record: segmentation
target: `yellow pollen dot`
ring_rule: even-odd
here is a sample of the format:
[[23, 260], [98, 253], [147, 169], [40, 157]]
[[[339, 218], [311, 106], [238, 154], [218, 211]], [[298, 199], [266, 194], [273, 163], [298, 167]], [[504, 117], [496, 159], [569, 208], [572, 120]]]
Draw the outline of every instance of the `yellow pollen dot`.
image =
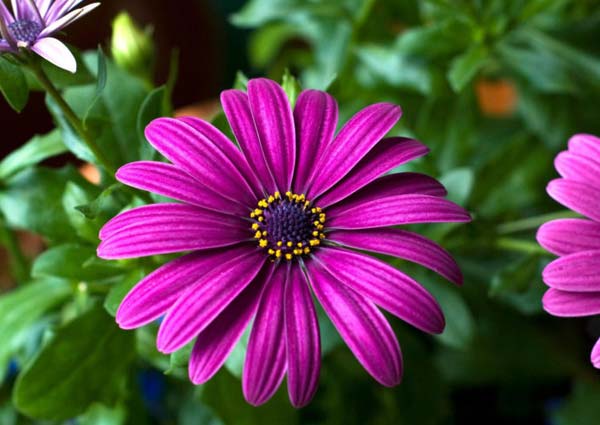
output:
[[276, 258], [280, 258], [282, 255], [282, 254], [281, 250], [276, 250], [275, 253]]
[[311, 211], [313, 213], [317, 213], [317, 209], [316, 208], [312, 208]]
[[265, 239], [261, 239], [259, 242], [259, 246], [263, 248], [267, 246], [268, 245], [268, 241]]
[[269, 196], [268, 199], [268, 203], [273, 203], [275, 201], [275, 197], [273, 196]]
[[275, 254], [275, 250], [271, 249], [268, 250], [269, 255], [273, 255]]
[[320, 239], [325, 239], [326, 235], [322, 233], [319, 235]]
[[320, 240], [318, 239], [311, 239], [309, 242], [310, 246], [318, 246], [320, 244]]
[[303, 242], [299, 242], [298, 241], [297, 246], [301, 248], [302, 246], [303, 248]]
[[302, 254], [302, 250], [300, 249], [294, 249], [293, 253], [296, 255], [300, 255]]
[[286, 260], [288, 260], [288, 261], [292, 259], [293, 257], [293, 255], [289, 253], [286, 253], [285, 256]]
[[314, 226], [316, 226], [320, 225], [320, 223], [318, 220], [313, 222]]
[[258, 204], [260, 207], [267, 208], [269, 205], [265, 199], [262, 199]]
[[317, 231], [313, 231], [312, 234], [314, 237], [318, 237], [319, 236], [319, 232]]
[[285, 194], [287, 197], [291, 199], [293, 194], [291, 193], [293, 192], [287, 191]]
[[305, 247], [304, 250], [304, 254], [309, 254], [311, 251], [309, 247]]
[[250, 215], [251, 219], [252, 218], [256, 217], [256, 215], [253, 211]]
[[284, 244], [283, 243], [282, 241], [278, 241], [277, 244], [278, 247], [280, 247]]
[[316, 208], [317, 212], [319, 212], [319, 213], [323, 210], [319, 207]]
[[279, 199], [280, 197], [280, 192], [276, 191], [273, 196], [274, 196], [275, 199]]
[[289, 247], [292, 247], [293, 246], [293, 242], [289, 241], [288, 241], [286, 245]]
[[256, 239], [260, 239], [262, 237], [262, 233], [259, 231], [257, 231], [254, 236]]
[[304, 207], [306, 208], [307, 207], [310, 205], [310, 201], [305, 201]]
[[262, 215], [263, 211], [263, 210], [258, 208], [254, 210], [254, 213], [257, 217], [258, 216]]
[[258, 223], [253, 223], [252, 225], [252, 229], [254, 230], [258, 230], [260, 226], [259, 225]]
[[261, 222], [265, 221], [264, 220], [264, 218], [265, 217], [262, 216], [258, 217], [258, 221]]
[[324, 226], [321, 224], [320, 224], [316, 226], [318, 230], [323, 230]]

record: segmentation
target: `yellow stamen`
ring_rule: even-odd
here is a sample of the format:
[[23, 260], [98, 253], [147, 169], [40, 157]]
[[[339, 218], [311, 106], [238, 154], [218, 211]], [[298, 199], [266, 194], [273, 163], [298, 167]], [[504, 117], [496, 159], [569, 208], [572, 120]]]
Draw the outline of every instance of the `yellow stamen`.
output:
[[261, 239], [259, 242], [259, 246], [263, 248], [267, 246], [268, 245], [268, 241], [265, 239]]

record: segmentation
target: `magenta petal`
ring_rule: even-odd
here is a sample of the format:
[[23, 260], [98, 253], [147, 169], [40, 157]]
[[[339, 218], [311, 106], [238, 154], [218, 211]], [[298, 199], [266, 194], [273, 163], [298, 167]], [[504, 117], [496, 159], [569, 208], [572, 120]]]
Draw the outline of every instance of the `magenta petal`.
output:
[[396, 336], [387, 320], [374, 304], [356, 293], [337, 280], [316, 261], [308, 261], [306, 265], [308, 270], [308, 276], [316, 296], [341, 336], [355, 356], [371, 376], [383, 385], [392, 387], [400, 383], [402, 375], [402, 358], [400, 349]]
[[338, 105], [334, 98], [325, 92], [314, 90], [305, 90], [299, 96], [294, 111], [294, 115], [296, 126], [296, 137], [298, 145], [296, 174], [294, 178], [294, 193], [306, 193], [307, 187], [312, 170], [323, 149], [331, 143], [337, 126], [338, 116]]
[[248, 86], [248, 97], [258, 135], [266, 162], [274, 177], [279, 191], [283, 193], [289, 190], [291, 186], [296, 156], [296, 143], [293, 116], [289, 101], [283, 89], [276, 82], [263, 78], [249, 80]]
[[582, 251], [593, 250], [600, 250], [600, 223], [584, 219], [560, 219], [552, 221], [546, 223], [539, 228], [537, 235], [538, 242], [547, 250], [557, 255], [567, 255]]
[[438, 303], [421, 285], [397, 269], [384, 262], [364, 254], [336, 248], [323, 248], [315, 256], [322, 265], [331, 275], [350, 288], [401, 319], [423, 331], [431, 333], [442, 333], [445, 326], [444, 316]]
[[164, 314], [193, 283], [197, 282], [199, 278], [218, 265], [231, 258], [239, 255], [248, 250], [248, 246], [236, 248], [230, 248], [198, 253], [192, 253], [176, 259], [165, 264], [141, 280], [127, 295], [121, 303], [117, 312], [116, 321], [122, 329], [131, 329], [139, 327], [151, 322]]
[[265, 284], [270, 278], [273, 268], [267, 266], [251, 284], [242, 291], [205, 330], [198, 335], [189, 361], [189, 376], [191, 381], [197, 385], [207, 382], [221, 367], [224, 363], [255, 313], [257, 308], [260, 294]]
[[313, 199], [330, 188], [344, 177], [398, 121], [402, 113], [400, 107], [386, 103], [380, 103], [369, 106], [357, 113], [342, 129], [334, 140], [320, 156], [314, 169], [307, 195], [308, 199]]
[[132, 187], [151, 192], [211, 210], [239, 215], [248, 215], [249, 209], [239, 204], [230, 201], [208, 188], [188, 174], [175, 166], [160, 162], [141, 161], [129, 163], [123, 166], [116, 173], [117, 180]]
[[157, 348], [164, 353], [170, 353], [179, 349], [204, 330], [254, 279], [264, 265], [265, 255], [254, 248], [249, 248], [244, 255], [230, 257], [229, 261], [217, 265], [203, 276], [180, 297], [167, 313], [160, 327], [157, 339]]
[[259, 305], [249, 338], [242, 379], [242, 387], [245, 399], [251, 404], [255, 406], [261, 405], [271, 398], [282, 382], [286, 369], [286, 355], [284, 309], [284, 292], [289, 273], [289, 266], [279, 266], [274, 272], [270, 281], [266, 283], [260, 299]]
[[219, 148], [234, 165], [236, 170], [238, 170], [249, 184], [251, 188], [255, 189], [254, 193], [257, 198], [262, 198], [263, 194], [261, 188], [261, 184], [243, 155], [233, 142], [226, 137], [223, 133], [211, 124], [198, 118], [192, 117], [182, 117], [177, 119], [187, 124]]
[[584, 183], [565, 179], [555, 179], [548, 184], [547, 191], [552, 198], [571, 209], [596, 221], [600, 221], [600, 209], [597, 208], [600, 203], [600, 189]]
[[400, 229], [386, 228], [382, 229], [356, 230], [348, 231], [340, 230], [329, 233], [327, 237], [332, 242], [356, 249], [370, 251], [395, 256], [419, 264], [436, 272], [452, 282], [462, 284], [463, 279], [462, 274], [457, 264], [450, 254], [439, 245], [418, 234]]
[[585, 292], [591, 292], [600, 291], [600, 250], [594, 251], [585, 251], [564, 256], [555, 260], [546, 266], [542, 275], [544, 282], [550, 287], [566, 291]]
[[421, 143], [415, 140], [399, 137], [395, 137], [381, 140], [342, 180], [331, 189], [319, 198], [318, 203], [321, 207], [326, 207], [335, 203], [345, 198], [391, 170], [405, 163], [428, 153], [429, 149]]
[[595, 186], [600, 188], [600, 157], [593, 159], [568, 152], [562, 152], [555, 158], [555, 167], [562, 177], [571, 180], [577, 181]]
[[450, 201], [437, 197], [425, 195], [402, 195], [388, 197], [364, 203], [347, 203], [344, 210], [336, 210], [337, 215], [328, 220], [329, 228], [348, 229], [358, 229], [382, 227], [407, 224], [442, 222], [470, 222], [470, 216], [465, 210]]
[[[377, 201], [384, 198], [403, 195], [418, 194], [440, 197], [444, 197], [447, 193], [443, 185], [433, 178], [423, 174], [408, 172], [404, 173], [391, 174], [380, 178], [370, 183], [360, 190], [327, 209], [327, 213], [329, 217], [335, 217], [341, 212], [356, 205]], [[318, 200], [317, 204], [322, 207], [326, 207]]]
[[600, 339], [598, 339], [598, 340], [594, 346], [591, 355], [591, 360], [594, 367], [600, 369]]
[[569, 151], [575, 154], [596, 160], [600, 157], [600, 138], [592, 135], [586, 134], [578, 134], [571, 137], [568, 143]]
[[253, 190], [237, 168], [234, 161], [228, 157], [226, 152], [188, 125], [176, 119], [168, 118], [159, 118], [150, 123], [146, 128], [145, 133], [147, 138], [154, 147], [172, 162], [208, 187], [234, 202], [240, 202], [244, 205], [254, 206], [257, 198], [253, 194]]
[[245, 157], [264, 187], [268, 193], [273, 193], [277, 190], [275, 181], [273, 176], [266, 161], [258, 135], [250, 107], [247, 94], [239, 90], [227, 90], [221, 93], [221, 101], [223, 109], [232, 130]]
[[588, 292], [584, 293], [578, 292], [571, 292], [550, 288], [545, 294], [542, 301], [545, 310], [553, 315], [563, 317], [573, 317], [590, 316], [600, 314], [600, 292]]
[[298, 408], [307, 405], [313, 397], [317, 389], [321, 362], [320, 358], [321, 354], [319, 325], [308, 283], [300, 267], [292, 267], [285, 291], [285, 322], [288, 368], [288, 390], [290, 399], [293, 406]]

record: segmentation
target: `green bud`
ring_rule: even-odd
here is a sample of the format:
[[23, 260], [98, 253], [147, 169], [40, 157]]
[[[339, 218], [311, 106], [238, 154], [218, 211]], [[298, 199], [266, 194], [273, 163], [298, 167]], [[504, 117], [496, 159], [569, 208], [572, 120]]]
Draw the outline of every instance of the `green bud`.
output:
[[149, 80], [151, 79], [154, 57], [154, 47], [151, 35], [152, 31], [149, 27], [142, 29], [134, 22], [127, 12], [122, 12], [117, 15], [113, 22], [113, 30], [111, 44], [112, 55], [117, 65], [126, 70]]

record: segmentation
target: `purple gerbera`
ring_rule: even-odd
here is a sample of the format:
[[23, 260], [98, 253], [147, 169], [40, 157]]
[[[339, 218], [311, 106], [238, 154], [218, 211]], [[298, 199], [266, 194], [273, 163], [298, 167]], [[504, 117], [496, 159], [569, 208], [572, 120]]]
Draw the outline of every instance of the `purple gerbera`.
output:
[[[538, 241], [544, 248], [560, 257], [548, 265], [543, 272], [543, 280], [550, 287], [543, 298], [544, 309], [555, 316], [570, 317], [587, 316], [600, 314], [600, 208], [600, 139], [591, 135], [580, 134], [572, 137], [568, 144], [568, 151], [561, 152], [555, 159], [555, 167], [562, 177], [549, 183], [547, 190], [553, 199], [588, 218], [561, 219], [548, 222], [540, 227], [537, 236]], [[592, 350], [591, 360], [596, 368], [600, 368], [600, 339]]]
[[2, 0], [0, 0], [0, 33], [2, 37], [0, 41], [0, 52], [10, 52], [17, 53], [20, 48], [30, 49], [55, 65], [72, 73], [76, 72], [77, 63], [73, 55], [66, 46], [52, 35], [96, 8], [101, 3], [93, 3], [81, 8], [73, 9], [84, 0], [12, 0], [12, 15]]
[[386, 103], [372, 105], [357, 113], [334, 137], [339, 113], [336, 101], [324, 91], [308, 90], [301, 93], [293, 112], [283, 88], [269, 79], [250, 80], [247, 93], [230, 89], [221, 95], [223, 108], [240, 149], [210, 123], [194, 118], [158, 118], [147, 127], [146, 135], [151, 144], [173, 163], [137, 162], [123, 166], [116, 175], [125, 184], [184, 202], [143, 206], [124, 212], [107, 223], [101, 231], [98, 255], [109, 260], [186, 251], [193, 251], [161, 267], [142, 280], [122, 301], [116, 320], [123, 329], [139, 328], [165, 314], [157, 339], [158, 350], [169, 354], [196, 338], [189, 365], [190, 379], [196, 384], [204, 383], [218, 371], [249, 323], [253, 320], [243, 372], [243, 393], [250, 404], [259, 405], [270, 399], [286, 375], [292, 405], [307, 405], [316, 391], [320, 366], [320, 336], [313, 296], [318, 300], [359, 362], [379, 382], [389, 387], [400, 383], [402, 368], [400, 348], [392, 328], [378, 306], [425, 332], [441, 333], [445, 324], [443, 314], [435, 299], [413, 279], [388, 264], [361, 251], [368, 251], [400, 257], [427, 267], [458, 284], [463, 279], [456, 263], [446, 251], [423, 236], [390, 226], [430, 222], [467, 222], [471, 218], [462, 208], [445, 199], [445, 188], [433, 178], [413, 172], [384, 175], [399, 165], [426, 154], [429, 150], [417, 141], [399, 137], [382, 139], [402, 116], [400, 107]]

